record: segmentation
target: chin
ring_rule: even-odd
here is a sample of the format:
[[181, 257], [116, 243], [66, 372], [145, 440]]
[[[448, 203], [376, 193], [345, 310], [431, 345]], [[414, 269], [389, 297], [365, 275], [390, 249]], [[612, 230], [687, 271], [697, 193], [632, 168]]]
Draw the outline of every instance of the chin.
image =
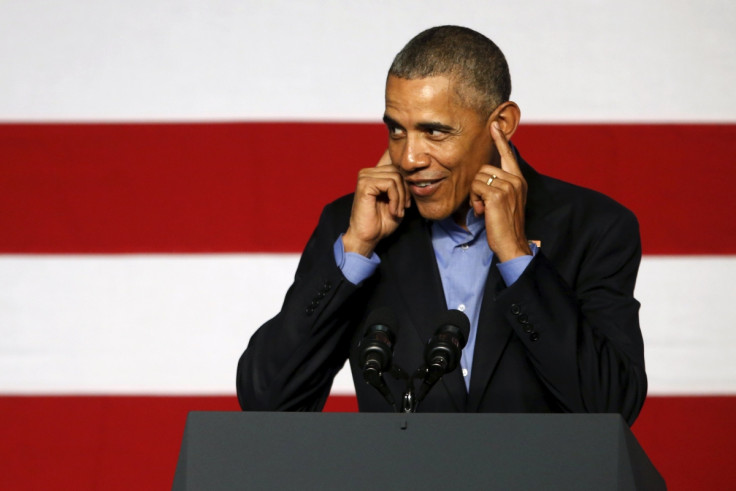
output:
[[423, 203], [417, 202], [417, 208], [421, 216], [426, 219], [436, 221], [442, 220], [446, 218], [451, 215], [452, 211], [449, 207], [438, 206], [435, 204], [427, 203]]

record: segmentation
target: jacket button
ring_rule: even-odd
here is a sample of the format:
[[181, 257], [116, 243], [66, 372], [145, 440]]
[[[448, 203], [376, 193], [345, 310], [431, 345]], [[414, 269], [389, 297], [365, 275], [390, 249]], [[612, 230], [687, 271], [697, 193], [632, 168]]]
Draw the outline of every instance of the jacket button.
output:
[[314, 308], [310, 306], [311, 307], [307, 307], [305, 311], [307, 315], [311, 315], [313, 313], [315, 309]]
[[519, 313], [517, 320], [522, 324], [528, 324], [528, 315], [525, 313], [521, 313], [520, 315]]
[[519, 305], [515, 304], [512, 304], [510, 308], [511, 308], [511, 310], [512, 314], [517, 315], [518, 315], [521, 313], [521, 309]]
[[529, 334], [534, 332], [533, 325], [531, 324], [525, 324], [522, 326], [525, 333]]
[[535, 332], [532, 332], [529, 337], [529, 338], [532, 342], [536, 342], [540, 337], [539, 333]]

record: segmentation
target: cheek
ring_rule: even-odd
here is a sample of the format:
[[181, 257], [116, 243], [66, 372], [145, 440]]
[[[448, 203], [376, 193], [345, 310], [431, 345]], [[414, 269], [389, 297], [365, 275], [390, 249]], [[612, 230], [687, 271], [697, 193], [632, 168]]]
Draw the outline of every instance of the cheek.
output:
[[460, 173], [463, 165], [465, 154], [462, 150], [450, 145], [438, 145], [431, 149], [431, 154], [440, 165], [454, 174]]
[[464, 199], [469, 193], [475, 176], [477, 172], [467, 168], [464, 168], [461, 174], [458, 175], [455, 186], [456, 200], [460, 200]]
[[389, 156], [391, 161], [393, 165], [397, 166], [400, 164], [402, 152], [402, 148], [399, 142], [394, 141], [389, 139], [388, 148]]
[[465, 154], [464, 159], [460, 159], [454, 163], [453, 172], [456, 177], [456, 181], [463, 186], [469, 186], [473, 179], [484, 163], [479, 156]]
[[461, 201], [466, 198], [469, 193], [472, 186], [472, 183], [483, 164], [481, 160], [476, 157], [475, 159], [470, 159], [458, 164], [453, 171], [454, 177], [454, 201]]

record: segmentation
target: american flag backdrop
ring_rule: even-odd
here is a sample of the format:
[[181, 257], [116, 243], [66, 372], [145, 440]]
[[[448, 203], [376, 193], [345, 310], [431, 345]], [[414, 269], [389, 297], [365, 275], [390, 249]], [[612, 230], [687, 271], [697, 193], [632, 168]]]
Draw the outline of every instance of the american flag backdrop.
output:
[[[385, 73], [395, 53], [415, 34], [435, 24], [463, 24], [490, 36], [506, 54], [512, 73], [512, 98], [522, 109], [522, 125], [513, 139], [527, 161], [540, 172], [605, 192], [634, 211], [640, 220], [644, 255], [637, 285], [651, 396], [633, 430], [672, 489], [713, 489], [733, 485], [736, 396], [736, 199], [732, 190], [736, 177], [736, 5], [729, 1], [601, 0], [549, 2], [334, 1], [128, 0], [46, 2], [31, 0], [0, 2], [0, 474], [8, 489], [161, 489], [171, 485], [187, 410], [236, 410], [234, 367], [253, 330], [278, 312], [301, 251], [325, 203], [353, 190], [358, 169], [374, 165], [387, 143], [381, 122]], [[335, 380], [329, 410], [355, 410], [353, 382], [345, 369]]]

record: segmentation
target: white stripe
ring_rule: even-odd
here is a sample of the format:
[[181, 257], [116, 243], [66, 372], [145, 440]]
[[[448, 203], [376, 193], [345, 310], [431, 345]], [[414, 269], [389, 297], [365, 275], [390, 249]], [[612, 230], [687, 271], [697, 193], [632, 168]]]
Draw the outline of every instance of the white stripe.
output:
[[126, 0], [44, 2], [29, 0], [0, 2], [0, 121], [156, 120], [381, 120], [385, 73], [394, 55], [409, 38], [428, 26], [451, 23], [471, 26], [495, 40], [508, 55], [514, 82], [513, 98], [520, 104], [526, 121], [566, 122], [571, 121], [736, 121], [736, 99], [732, 95], [736, 80], [736, 3], [729, 0], [673, 1], [662, 0], [486, 2], [433, 0], [346, 2], [316, 0], [253, 2], [238, 0]]
[[645, 341], [645, 354], [651, 394], [693, 394], [736, 393], [736, 358], [733, 353], [736, 342], [736, 291], [733, 278], [736, 273], [736, 256], [701, 256], [661, 257], [645, 256], [641, 265], [636, 293], [642, 304], [640, 320]]
[[238, 358], [254, 329], [278, 311], [296, 266], [297, 256], [262, 255], [173, 256], [0, 256], [0, 323], [3, 335], [0, 339], [0, 392], [159, 393], [229, 393], [234, 391], [235, 370]]
[[[294, 255], [242, 255], [60, 256], [0, 256], [0, 393], [45, 393], [233, 394], [236, 363], [253, 330], [279, 310], [285, 292], [291, 282], [298, 258]], [[643, 261], [636, 293], [642, 305], [641, 316], [651, 394], [736, 393], [736, 360], [732, 355], [736, 340], [736, 305], [732, 280], [736, 275], [736, 257], [646, 257]], [[345, 369], [332, 386], [335, 393], [354, 393], [350, 375]]]

